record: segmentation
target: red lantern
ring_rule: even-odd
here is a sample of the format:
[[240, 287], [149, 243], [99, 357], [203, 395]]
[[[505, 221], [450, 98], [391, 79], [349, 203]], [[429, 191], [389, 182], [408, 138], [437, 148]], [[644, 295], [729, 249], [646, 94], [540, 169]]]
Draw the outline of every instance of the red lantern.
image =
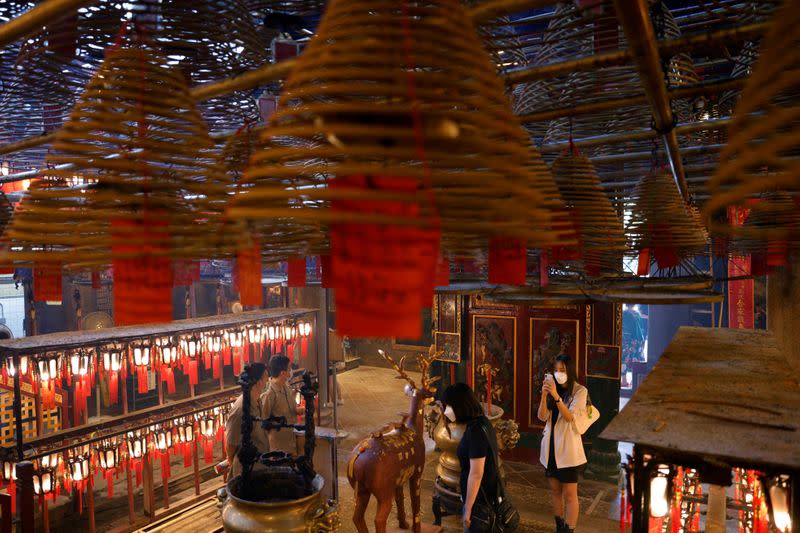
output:
[[42, 401], [42, 409], [46, 411], [52, 410], [56, 408], [55, 397], [56, 382], [61, 379], [62, 365], [61, 358], [61, 354], [45, 354], [37, 359], [37, 368]]
[[68, 472], [67, 478], [78, 493], [79, 499], [79, 507], [81, 514], [83, 506], [82, 503], [83, 494], [87, 487], [93, 487], [90, 460], [90, 449], [88, 445], [71, 451], [67, 458]]
[[107, 482], [107, 494], [109, 498], [113, 498], [114, 493], [113, 488], [113, 476], [118, 472], [118, 468], [121, 466], [120, 457], [120, 448], [119, 441], [115, 438], [111, 438], [100, 442], [96, 450], [99, 463], [103, 475]]
[[160, 355], [159, 367], [160, 381], [165, 381], [167, 384], [168, 394], [174, 394], [176, 390], [174, 375], [174, 368], [178, 363], [180, 358], [178, 346], [174, 343], [170, 337], [156, 338], [155, 343], [158, 348]]
[[177, 441], [183, 452], [184, 458], [184, 467], [189, 467], [192, 463], [193, 450], [195, 437], [195, 427], [194, 420], [190, 417], [182, 417], [173, 421], [173, 424], [176, 429], [177, 435]]
[[33, 297], [35, 302], [49, 302], [61, 304], [62, 299], [62, 266], [60, 262], [41, 262], [34, 264], [33, 271]]
[[44, 501], [45, 497], [55, 499], [55, 493], [58, 488], [56, 473], [57, 469], [61, 465], [59, 457], [55, 454], [44, 456], [35, 462], [34, 474], [33, 477], [34, 493], [40, 497], [40, 501]]
[[198, 429], [198, 433], [203, 443], [204, 453], [204, 459], [206, 464], [211, 464], [213, 461], [213, 445], [218, 435], [219, 423], [219, 409], [204, 412], [197, 415]]
[[119, 394], [119, 375], [122, 369], [123, 353], [123, 347], [117, 344], [113, 344], [105, 347], [103, 351], [103, 369], [109, 381], [109, 404], [114, 405], [118, 402]]
[[151, 346], [149, 340], [141, 340], [132, 344], [132, 349], [133, 361], [136, 371], [137, 376], [138, 392], [145, 395], [149, 390], [148, 377], [148, 372], [151, 362]]
[[311, 338], [312, 330], [312, 325], [308, 322], [300, 322], [297, 327], [298, 333], [301, 339], [301, 352], [303, 357], [308, 357], [308, 345]]
[[74, 412], [75, 420], [74, 425], [80, 425], [83, 419], [82, 414], [88, 411], [88, 407], [87, 398], [91, 395], [93, 387], [93, 368], [92, 353], [86, 350], [80, 349], [72, 352], [69, 357], [69, 377], [74, 384], [75, 398], [75, 407]]
[[173, 268], [172, 260], [168, 256], [168, 223], [165, 215], [144, 211], [137, 219], [117, 219], [112, 221], [112, 242], [114, 289], [114, 310], [116, 325], [127, 325], [170, 322], [173, 318], [172, 302]]
[[236, 271], [240, 296], [240, 302], [242, 306], [246, 306], [261, 307], [263, 303], [263, 291], [261, 283], [262, 269], [260, 243], [255, 239], [253, 246], [249, 248], [237, 251]]
[[162, 480], [165, 484], [171, 475], [169, 454], [173, 447], [174, 442], [172, 425], [168, 423], [162, 424], [150, 427], [150, 433], [153, 439], [154, 454], [156, 458], [161, 460], [161, 470]]
[[16, 473], [16, 464], [10, 460], [6, 459], [3, 459], [2, 464], [2, 480], [8, 484], [8, 492], [11, 498], [11, 510], [12, 514], [16, 514], [16, 482], [17, 478]]
[[144, 457], [148, 452], [147, 433], [142, 430], [135, 430], [127, 433], [126, 439], [127, 443], [129, 468], [135, 471], [136, 477], [136, 485], [139, 486], [142, 480], [142, 465]]

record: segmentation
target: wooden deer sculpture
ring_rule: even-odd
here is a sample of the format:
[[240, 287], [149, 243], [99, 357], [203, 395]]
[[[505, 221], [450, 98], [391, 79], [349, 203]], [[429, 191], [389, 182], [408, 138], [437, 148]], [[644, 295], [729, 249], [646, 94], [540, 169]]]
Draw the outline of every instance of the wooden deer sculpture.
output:
[[397, 363], [380, 349], [379, 354], [389, 362], [398, 374], [397, 379], [405, 379], [411, 387], [411, 399], [409, 411], [399, 423], [392, 423], [373, 433], [357, 445], [351, 454], [348, 465], [348, 479], [356, 494], [356, 500], [353, 521], [359, 533], [369, 533], [364, 516], [371, 494], [376, 497], [378, 504], [375, 520], [375, 533], [386, 533], [393, 498], [397, 505], [398, 522], [401, 529], [409, 529], [405, 513], [403, 486], [408, 481], [410, 488], [414, 533], [421, 533], [420, 498], [420, 484], [425, 462], [424, 428], [423, 415], [424, 405], [435, 393], [434, 384], [439, 378], [429, 379], [428, 372], [430, 365], [437, 355], [432, 348], [428, 356], [418, 355], [417, 362], [422, 373], [422, 386], [418, 388], [403, 368], [405, 356]]

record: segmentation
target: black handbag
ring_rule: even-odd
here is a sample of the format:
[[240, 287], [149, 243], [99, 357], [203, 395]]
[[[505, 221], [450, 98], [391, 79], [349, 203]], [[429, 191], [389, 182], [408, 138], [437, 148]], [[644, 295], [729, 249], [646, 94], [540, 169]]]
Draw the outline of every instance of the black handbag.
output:
[[493, 463], [492, 467], [496, 470], [497, 487], [495, 500], [491, 502], [481, 487], [479, 494], [480, 498], [474, 503], [470, 520], [470, 533], [511, 533], [518, 529], [520, 521], [520, 514], [506, 495], [505, 486], [500, 474], [496, 439], [491, 437], [484, 422], [481, 426], [492, 451]]

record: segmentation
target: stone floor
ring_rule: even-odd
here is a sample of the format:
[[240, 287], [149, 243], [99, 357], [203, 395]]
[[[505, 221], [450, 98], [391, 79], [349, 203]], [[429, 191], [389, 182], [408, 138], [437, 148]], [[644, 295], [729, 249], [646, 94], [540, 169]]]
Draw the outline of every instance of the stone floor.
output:
[[[400, 413], [407, 412], [409, 400], [403, 393], [404, 381], [394, 379], [395, 373], [390, 369], [362, 366], [339, 375], [344, 404], [338, 407], [338, 425], [349, 434], [339, 445], [339, 478], [338, 482], [343, 533], [355, 532], [351, 519], [353, 504], [353, 492], [346, 478], [347, 461], [351, 450], [362, 438], [389, 421], [399, 420]], [[543, 469], [539, 464], [534, 464], [506, 461], [506, 466], [508, 490], [522, 516], [521, 532], [554, 532], [549, 493]], [[579, 486], [579, 494], [581, 501], [581, 513], [577, 530], [586, 533], [606, 533], [619, 530], [618, 522], [612, 517], [618, 516], [617, 485], [592, 481], [582, 481]], [[428, 442], [428, 459], [422, 486], [423, 521], [432, 522], [431, 498], [438, 452], [433, 451], [433, 442]], [[459, 517], [445, 517], [442, 524], [447, 532], [461, 531]], [[375, 512], [375, 502], [373, 498], [367, 511], [367, 522], [372, 530], [372, 522]], [[389, 524], [396, 525], [394, 509]]]

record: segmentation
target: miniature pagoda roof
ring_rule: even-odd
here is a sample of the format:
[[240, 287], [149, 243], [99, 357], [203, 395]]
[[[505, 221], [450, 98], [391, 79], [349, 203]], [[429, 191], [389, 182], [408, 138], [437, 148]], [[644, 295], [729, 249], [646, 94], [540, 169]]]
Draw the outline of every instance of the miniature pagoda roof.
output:
[[800, 374], [790, 366], [772, 333], [758, 330], [681, 327], [655, 366], [626, 406], [602, 432], [601, 438], [630, 442], [666, 455], [693, 461], [722, 462], [730, 465], [769, 469], [780, 468], [800, 469]]

